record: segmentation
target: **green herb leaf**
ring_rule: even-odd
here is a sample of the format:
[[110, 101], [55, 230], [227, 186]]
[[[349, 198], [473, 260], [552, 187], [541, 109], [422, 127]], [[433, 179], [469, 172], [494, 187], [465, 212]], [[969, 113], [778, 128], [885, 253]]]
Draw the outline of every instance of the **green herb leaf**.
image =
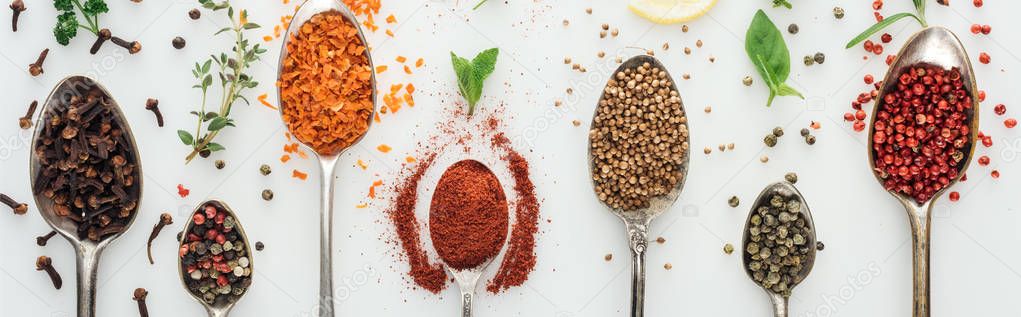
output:
[[250, 22], [243, 25], [242, 28], [246, 30], [260, 28], [260, 27], [258, 24]]
[[87, 0], [82, 6], [82, 12], [85, 16], [89, 16], [94, 17], [100, 14], [109, 12], [109, 9], [106, 3], [102, 0]]
[[207, 128], [210, 131], [216, 131], [220, 130], [226, 126], [227, 126], [227, 119], [223, 117], [217, 117], [213, 119], [212, 119]]
[[790, 9], [792, 8], [792, 4], [787, 0], [773, 0], [773, 8], [782, 6], [788, 8], [786, 9]]
[[217, 143], [211, 142], [207, 144], [206, 149], [210, 151], [211, 152], [213, 152], [225, 150], [225, 147]]
[[452, 64], [458, 79], [458, 86], [461, 94], [466, 100], [469, 106], [468, 116], [472, 115], [476, 104], [480, 100], [485, 79], [495, 70], [495, 65], [499, 51], [498, 47], [483, 51], [477, 55], [470, 61], [451, 52], [451, 56]]
[[70, 39], [76, 37], [79, 23], [78, 23], [76, 15], [73, 11], [68, 11], [57, 16], [57, 23], [53, 31], [56, 41], [60, 44], [65, 46], [69, 44]]
[[495, 65], [499, 52], [499, 48], [491, 48], [480, 53], [472, 60], [472, 64], [476, 72], [474, 73], [482, 80], [488, 77], [495, 69]]
[[54, 0], [54, 6], [57, 10], [62, 11], [73, 11], [74, 7], [73, 0]]
[[785, 96], [798, 96], [804, 99], [802, 95], [785, 83], [790, 73], [790, 54], [780, 31], [776, 26], [762, 10], [758, 10], [746, 33], [745, 49], [747, 54], [770, 90], [770, 96], [767, 102], [767, 106], [771, 106], [772, 100], [776, 95]]
[[482, 0], [475, 6], [474, 6], [472, 10], [476, 10], [488, 1], [489, 0]]
[[881, 21], [873, 25], [851, 40], [848, 43], [845, 48], [850, 48], [861, 42], [888, 26], [896, 22], [901, 19], [908, 17], [913, 17], [917, 21], [924, 24], [920, 18], [912, 13], [908, 13], [900, 13], [886, 17]]
[[192, 145], [194, 141], [194, 139], [192, 135], [188, 132], [183, 130], [178, 130], [177, 133], [180, 139], [184, 145]]
[[927, 0], [913, 0], [916, 11], [920, 17], [924, 17], [925, 15], [925, 1]]

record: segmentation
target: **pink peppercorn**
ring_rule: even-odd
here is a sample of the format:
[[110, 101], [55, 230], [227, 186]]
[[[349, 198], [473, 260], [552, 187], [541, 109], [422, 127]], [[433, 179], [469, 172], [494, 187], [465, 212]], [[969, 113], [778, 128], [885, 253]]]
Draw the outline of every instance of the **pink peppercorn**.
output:
[[973, 0], [973, 5], [976, 7], [982, 7], [983, 5], [983, 0]]
[[845, 121], [846, 121], [850, 122], [855, 120], [855, 115], [849, 112], [846, 112], [843, 117]]
[[994, 113], [997, 115], [1004, 115], [1006, 112], [1006, 108], [1004, 104], [997, 104], [994, 108]]
[[988, 156], [984, 155], [983, 155], [979, 157], [977, 161], [980, 166], [986, 166], [990, 163], [990, 159]]
[[206, 219], [202, 214], [197, 213], [193, 215], [193, 222], [198, 225], [200, 225], [204, 224]]
[[875, 44], [873, 48], [873, 53], [876, 55], [881, 55], [883, 52], [883, 46], [879, 44]]
[[869, 52], [872, 52], [874, 47], [874, 43], [870, 40], [866, 40], [863, 45], [864, 45], [864, 49]]
[[960, 198], [960, 193], [956, 191], [954, 191], [949, 194], [949, 199], [950, 201], [955, 202], [959, 200]]
[[888, 55], [886, 59], [886, 63], [889, 67], [890, 64], [891, 66], [894, 61], [896, 57], [896, 55]]
[[892, 35], [891, 35], [888, 33], [884, 33], [881, 37], [881, 41], [884, 43], [890, 43], [892, 40]]
[[978, 24], [972, 24], [970, 28], [970, 32], [974, 34], [979, 34], [982, 30], [982, 26], [981, 26]]
[[874, 82], [874, 78], [871, 74], [867, 74], [864, 76], [864, 80], [865, 84], [871, 84]]
[[983, 146], [987, 147], [991, 147], [993, 144], [992, 137], [987, 135], [982, 138], [982, 142]]
[[995, 179], [998, 179], [1000, 176], [1000, 172], [997, 170], [993, 170], [991, 173], [991, 177]]
[[985, 35], [987, 35], [991, 33], [991, 26], [989, 25], [983, 25], [981, 28], [981, 33]]
[[991, 59], [990, 55], [985, 52], [981, 52], [979, 56], [979, 62], [983, 64], [989, 64], [991, 60]]
[[1009, 118], [1005, 120], [1004, 121], [1004, 125], [1008, 128], [1014, 128], [1017, 124], [1017, 120], [1013, 118]]

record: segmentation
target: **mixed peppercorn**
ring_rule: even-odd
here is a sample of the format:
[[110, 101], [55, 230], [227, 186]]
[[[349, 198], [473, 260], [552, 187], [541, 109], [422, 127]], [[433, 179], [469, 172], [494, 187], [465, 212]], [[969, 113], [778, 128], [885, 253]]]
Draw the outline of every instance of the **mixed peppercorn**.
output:
[[218, 203], [210, 202], [193, 214], [180, 248], [179, 252], [182, 275], [189, 292], [209, 304], [234, 303], [245, 293], [252, 283], [252, 263], [249, 250], [244, 238], [243, 231], [234, 216]]

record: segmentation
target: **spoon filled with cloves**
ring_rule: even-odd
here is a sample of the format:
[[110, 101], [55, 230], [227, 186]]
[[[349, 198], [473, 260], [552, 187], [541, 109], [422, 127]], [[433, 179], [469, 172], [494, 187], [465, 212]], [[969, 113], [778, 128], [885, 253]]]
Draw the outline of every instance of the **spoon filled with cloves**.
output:
[[913, 35], [897, 55], [878, 91], [869, 134], [868, 153], [869, 163], [874, 175], [884, 188], [902, 204], [908, 215], [913, 241], [913, 317], [929, 317], [929, 262], [931, 211], [936, 199], [963, 177], [974, 153], [979, 124], [979, 100], [976, 80], [968, 54], [955, 34], [944, 27], [928, 27]]
[[765, 290], [771, 300], [775, 317], [787, 317], [789, 312], [789, 301], [793, 288], [802, 282], [811, 271], [814, 266], [817, 244], [815, 227], [811, 212], [801, 193], [791, 183], [784, 181], [768, 185], [758, 196], [747, 219], [743, 237], [743, 263], [745, 271], [750, 279]]
[[652, 220], [670, 208], [679, 196], [687, 177], [690, 147], [686, 113], [674, 81], [661, 63], [652, 56], [640, 55], [628, 59], [613, 72], [595, 109], [589, 133], [589, 168], [595, 193], [600, 202], [622, 220], [626, 226], [632, 257], [632, 284], [631, 317], [644, 316], [645, 270], [645, 255], [648, 244], [648, 230]]
[[221, 200], [209, 200], [197, 206], [183, 230], [178, 256], [179, 262], [179, 274], [183, 285], [190, 295], [202, 304], [210, 317], [226, 317], [241, 298], [251, 288], [254, 266], [249, 240], [234, 211]]
[[136, 217], [142, 194], [142, 176], [139, 153], [127, 120], [107, 89], [91, 78], [80, 76], [71, 76], [60, 81], [45, 102], [33, 134], [30, 168], [33, 195], [43, 219], [58, 233], [69, 241], [75, 249], [77, 257], [78, 317], [92, 317], [96, 315], [96, 279], [101, 253], [131, 226]]

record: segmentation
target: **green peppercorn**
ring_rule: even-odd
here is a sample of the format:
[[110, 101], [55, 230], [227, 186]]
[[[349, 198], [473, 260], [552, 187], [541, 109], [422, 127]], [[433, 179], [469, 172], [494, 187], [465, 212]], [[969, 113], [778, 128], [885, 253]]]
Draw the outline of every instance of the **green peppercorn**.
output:
[[816, 143], [816, 137], [812, 135], [809, 135], [805, 137], [805, 141], [808, 145], [812, 145]]
[[266, 164], [262, 164], [260, 167], [260, 172], [263, 176], [271, 174], [272, 171], [270, 166]]
[[788, 32], [792, 34], [797, 34], [799, 31], [799, 27], [797, 24], [793, 23], [788, 26]]
[[810, 134], [810, 130], [807, 128], [802, 128], [800, 131], [801, 136], [803, 136], [804, 137], [809, 135]]
[[796, 173], [790, 172], [785, 175], [785, 180], [790, 183], [793, 184], [794, 184], [798, 181], [798, 177]]
[[736, 196], [732, 196], [728, 201], [729, 206], [737, 208], [740, 202], [739, 198]]
[[834, 7], [833, 12], [834, 17], [838, 19], [842, 19], [845, 15], [845, 12], [843, 8], [838, 6], [839, 7]]
[[274, 196], [273, 191], [269, 189], [266, 189], [262, 191], [262, 198], [267, 201], [268, 201], [272, 200]]
[[777, 139], [776, 135], [772, 134], [768, 134], [764, 139], [764, 143], [769, 147], [774, 147], [777, 143]]
[[804, 55], [803, 61], [806, 66], [811, 66], [815, 64], [815, 62], [812, 56], [806, 55], [805, 57]]
[[725, 254], [729, 255], [733, 253], [734, 249], [733, 245], [729, 243], [726, 243], [723, 249], [725, 253]]
[[751, 86], [753, 82], [753, 80], [751, 76], [747, 76], [743, 78], [743, 81], [742, 81], [745, 86]]
[[776, 137], [780, 137], [783, 136], [784, 133], [782, 127], [777, 126], [772, 130], [772, 134], [776, 136]]
[[823, 54], [824, 53], [818, 52], [814, 55], [814, 61], [819, 64], [823, 64], [825, 61], [825, 55]]
[[222, 160], [217, 160], [214, 162], [214, 166], [218, 169], [223, 169], [225, 166], [225, 162]]

